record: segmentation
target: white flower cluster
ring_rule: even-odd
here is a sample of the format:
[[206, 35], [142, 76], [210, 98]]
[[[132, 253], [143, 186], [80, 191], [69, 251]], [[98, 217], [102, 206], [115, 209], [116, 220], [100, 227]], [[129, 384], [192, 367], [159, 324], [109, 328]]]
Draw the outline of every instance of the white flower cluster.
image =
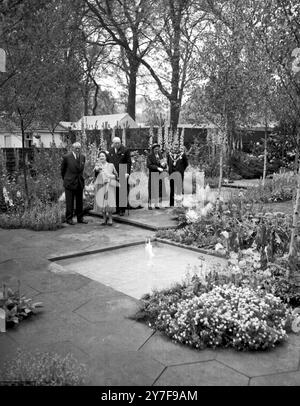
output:
[[187, 213], [186, 211], [186, 217], [187, 223], [195, 223], [198, 219], [199, 221], [199, 216], [196, 210], [191, 209], [188, 209]]
[[250, 349], [254, 350], [265, 349], [273, 347], [287, 337], [285, 327], [289, 314], [287, 307], [277, 298], [271, 294], [257, 293], [249, 287], [237, 287], [228, 283], [228, 285], [218, 286], [209, 292], [189, 299], [178, 301], [176, 312], [169, 312], [166, 307], [159, 313], [158, 318], [159, 326], [175, 341], [187, 344], [197, 348], [222, 346], [227, 347], [232, 347], [238, 350]]
[[3, 195], [5, 203], [7, 204], [11, 207], [12, 206], [14, 206], [12, 199], [9, 196], [7, 190], [4, 186], [3, 189]]

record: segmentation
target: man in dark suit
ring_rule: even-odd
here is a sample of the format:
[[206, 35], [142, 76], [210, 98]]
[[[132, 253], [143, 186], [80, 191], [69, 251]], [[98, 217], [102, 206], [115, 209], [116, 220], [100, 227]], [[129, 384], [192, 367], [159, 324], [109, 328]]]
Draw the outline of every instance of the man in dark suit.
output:
[[117, 214], [123, 216], [128, 205], [128, 194], [129, 192], [128, 181], [131, 171], [131, 162], [130, 151], [122, 145], [119, 137], [115, 137], [112, 142], [112, 146], [108, 153], [108, 162], [113, 163], [115, 167], [118, 174], [119, 182], [120, 186], [116, 188], [116, 204]]
[[67, 154], [63, 156], [63, 160], [61, 166], [61, 174], [65, 190], [66, 210], [66, 222], [71, 225], [75, 224], [73, 221], [74, 203], [74, 199], [76, 202], [76, 210], [77, 222], [80, 223], [87, 224], [88, 222], [83, 219], [83, 197], [84, 181], [83, 174], [85, 162], [85, 156], [81, 152], [81, 144], [77, 142], [72, 145], [72, 151]]
[[[174, 145], [171, 149], [167, 156], [167, 160], [168, 164], [170, 179], [170, 207], [174, 207], [174, 198], [175, 192], [180, 195], [181, 195], [183, 191], [184, 173], [188, 165], [188, 160], [184, 150], [181, 151], [178, 145]], [[176, 178], [174, 175], [177, 173], [180, 177], [180, 181], [176, 183]], [[170, 176], [173, 174], [174, 179]]]
[[[159, 204], [162, 204], [163, 197], [166, 196], [165, 179], [167, 164], [163, 158], [163, 155], [160, 149], [160, 144], [153, 144], [151, 148], [151, 152], [147, 155], [147, 168], [149, 169], [148, 186], [148, 209], [151, 210], [153, 209], [153, 204], [155, 209], [160, 209]], [[160, 179], [157, 175], [160, 174]]]

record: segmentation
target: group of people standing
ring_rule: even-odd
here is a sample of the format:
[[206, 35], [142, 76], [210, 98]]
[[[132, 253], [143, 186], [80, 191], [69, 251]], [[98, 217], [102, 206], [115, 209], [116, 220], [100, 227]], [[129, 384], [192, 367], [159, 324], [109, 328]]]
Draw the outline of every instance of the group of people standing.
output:
[[[125, 215], [125, 211], [129, 206], [128, 202], [129, 186], [128, 180], [131, 172], [131, 159], [130, 152], [126, 147], [121, 144], [120, 138], [116, 137], [112, 140], [112, 145], [109, 151], [100, 150], [97, 159], [94, 170], [95, 182], [95, 194], [94, 211], [103, 216], [103, 225], [112, 225], [112, 214], [115, 212], [121, 216]], [[154, 144], [151, 148], [150, 152], [147, 157], [147, 168], [149, 169], [148, 186], [148, 210], [159, 209], [162, 207], [163, 196], [166, 196], [165, 179], [169, 177], [170, 181], [170, 206], [174, 206], [174, 197], [175, 193], [182, 194], [183, 188], [184, 172], [188, 165], [188, 161], [185, 152], [180, 150], [178, 145], [174, 145], [170, 151], [165, 155], [161, 151], [160, 145]], [[85, 158], [81, 151], [81, 147], [80, 143], [74, 143], [72, 147], [72, 151], [64, 156], [61, 165], [61, 175], [64, 183], [66, 204], [66, 222], [73, 226], [74, 201], [76, 204], [75, 214], [77, 218], [77, 222], [86, 224], [87, 222], [83, 217], [83, 207], [84, 173]]]
[[[175, 192], [181, 195], [183, 192], [184, 173], [188, 165], [188, 160], [185, 152], [180, 150], [179, 145], [174, 145], [164, 158], [159, 144], [153, 144], [150, 152], [147, 158], [147, 168], [149, 169], [148, 188], [148, 207], [150, 210], [154, 209], [160, 209], [163, 198], [166, 194], [164, 178], [170, 177], [170, 207], [174, 207], [174, 198]], [[178, 174], [177, 179], [173, 174]]]

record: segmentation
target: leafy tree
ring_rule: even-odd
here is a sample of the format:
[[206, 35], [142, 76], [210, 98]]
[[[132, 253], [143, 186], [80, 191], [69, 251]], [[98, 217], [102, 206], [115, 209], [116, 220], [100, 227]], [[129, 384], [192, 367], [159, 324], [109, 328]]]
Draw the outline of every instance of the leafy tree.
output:
[[297, 250], [299, 227], [300, 176], [299, 162], [300, 104], [300, 85], [298, 63], [294, 58], [297, 57], [300, 44], [300, 37], [299, 33], [300, 23], [300, 6], [298, 2], [294, 0], [279, 0], [273, 1], [269, 0], [262, 2], [256, 0], [250, 1], [252, 8], [252, 17], [242, 15], [242, 19], [258, 44], [263, 47], [266, 56], [276, 79], [277, 85], [275, 96], [272, 106], [278, 120], [286, 122], [288, 117], [289, 123], [295, 128], [296, 140], [295, 171], [298, 171], [298, 178], [299, 180], [297, 189], [289, 254], [290, 263], [295, 271], [297, 271]]
[[201, 40], [202, 33], [205, 28], [205, 13], [196, 9], [194, 0], [178, 0], [170, 1], [161, 1], [156, 11], [155, 21], [152, 25], [152, 29], [156, 40], [155, 46], [147, 56], [141, 60], [141, 64], [148, 70], [155, 81], [160, 91], [170, 103], [170, 125], [175, 129], [178, 123], [184, 94], [187, 88], [193, 84], [199, 78], [197, 66], [195, 66], [195, 54], [197, 50], [197, 46]]
[[[142, 58], [149, 52], [153, 42], [153, 38], [149, 37], [149, 29], [151, 18], [152, 7], [155, 7], [155, 2], [151, 0], [84, 0], [90, 11], [90, 22], [95, 28], [95, 30], [105, 31], [111, 43], [121, 48], [121, 62], [118, 66], [122, 68], [125, 72], [128, 80], [128, 88], [127, 111], [131, 117], [135, 119], [137, 75]], [[102, 40], [98, 38], [95, 42], [100, 45]]]
[[[66, 85], [70, 85], [70, 76], [71, 68], [70, 64], [65, 64], [66, 47], [61, 46], [66, 43], [64, 36], [65, 23], [67, 16], [61, 12], [65, 4], [53, 0], [43, 3], [43, 7], [33, 1], [25, 1], [17, 7], [13, 16], [5, 21], [4, 33], [2, 41], [8, 57], [7, 64], [7, 74], [9, 78], [1, 87], [0, 104], [7, 117], [17, 123], [21, 131], [22, 138], [24, 182], [26, 197], [29, 202], [29, 196], [25, 155], [25, 136], [28, 131], [32, 132], [40, 122], [44, 122], [54, 129], [57, 124], [63, 117], [62, 113], [66, 98]], [[15, 20], [18, 21], [18, 30], [12, 28]], [[74, 72], [77, 66], [72, 66]]]

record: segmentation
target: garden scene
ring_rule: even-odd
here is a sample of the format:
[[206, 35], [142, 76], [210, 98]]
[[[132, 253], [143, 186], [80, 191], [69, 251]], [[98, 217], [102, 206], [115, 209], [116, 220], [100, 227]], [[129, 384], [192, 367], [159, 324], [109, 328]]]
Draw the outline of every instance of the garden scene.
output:
[[161, 386], [300, 386], [300, 154], [300, 69], [299, 4], [293, 0], [239, 1], [178, 0], [170, 1], [14, 0], [0, 4], [0, 386]]

